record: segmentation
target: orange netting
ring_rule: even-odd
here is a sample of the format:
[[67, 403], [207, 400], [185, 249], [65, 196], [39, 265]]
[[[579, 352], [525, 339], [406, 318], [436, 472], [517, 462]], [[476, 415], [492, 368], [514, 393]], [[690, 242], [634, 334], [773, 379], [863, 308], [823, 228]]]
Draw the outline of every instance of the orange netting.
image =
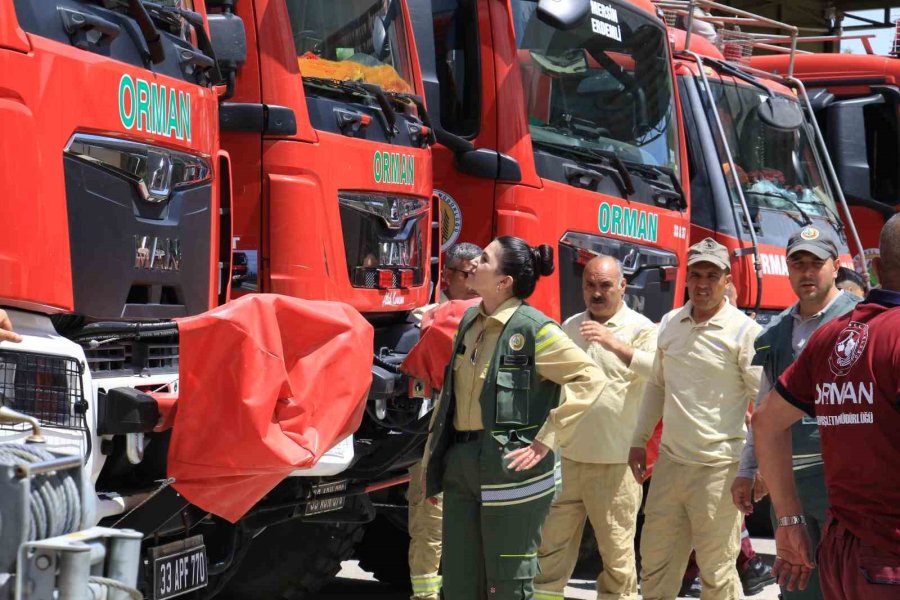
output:
[[314, 77], [344, 81], [354, 81], [370, 83], [380, 86], [386, 92], [412, 93], [412, 88], [397, 72], [391, 65], [367, 66], [350, 60], [336, 61], [324, 59], [308, 52], [298, 58], [298, 65], [303, 76]]

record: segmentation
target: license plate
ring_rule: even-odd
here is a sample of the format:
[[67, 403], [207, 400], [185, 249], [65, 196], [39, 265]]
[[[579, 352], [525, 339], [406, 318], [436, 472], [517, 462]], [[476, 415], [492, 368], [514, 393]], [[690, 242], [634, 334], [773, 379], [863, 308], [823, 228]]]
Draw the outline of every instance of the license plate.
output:
[[341, 481], [329, 482], [313, 486], [311, 497], [308, 501], [304, 509], [304, 515], [308, 516], [340, 510], [345, 504], [346, 497], [320, 498], [316, 496], [328, 495], [346, 491], [348, 483], [346, 479]]
[[153, 600], [163, 600], [181, 595], [208, 586], [207, 558], [202, 535], [149, 549], [153, 569]]

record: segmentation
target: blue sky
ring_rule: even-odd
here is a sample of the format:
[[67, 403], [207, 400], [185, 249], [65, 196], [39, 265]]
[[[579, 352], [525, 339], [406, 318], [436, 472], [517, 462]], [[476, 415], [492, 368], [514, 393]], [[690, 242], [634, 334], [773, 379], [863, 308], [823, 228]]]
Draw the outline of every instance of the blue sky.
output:
[[[876, 29], [853, 32], [853, 34], [873, 33], [877, 36], [870, 41], [876, 54], [888, 54], [892, 48], [894, 36], [894, 28], [889, 29]], [[842, 50], [849, 50], [855, 53], [864, 53], [863, 46], [859, 40], [852, 40], [842, 43]], [[883, 13], [880, 9], [873, 11], [857, 11], [852, 13], [875, 20], [881, 20]], [[845, 18], [844, 23], [845, 26], [859, 25], [860, 23], [850, 18]], [[900, 15], [900, 9], [892, 9], [891, 14], [891, 19], [896, 20]]]

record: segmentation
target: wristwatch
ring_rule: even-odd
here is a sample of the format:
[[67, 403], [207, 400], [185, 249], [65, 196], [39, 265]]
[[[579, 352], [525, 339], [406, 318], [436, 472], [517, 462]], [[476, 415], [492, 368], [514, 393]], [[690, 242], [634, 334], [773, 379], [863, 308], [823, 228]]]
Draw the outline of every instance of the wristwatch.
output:
[[806, 521], [804, 515], [793, 515], [781, 517], [777, 519], [777, 527], [784, 527], [798, 525], [805, 525]]

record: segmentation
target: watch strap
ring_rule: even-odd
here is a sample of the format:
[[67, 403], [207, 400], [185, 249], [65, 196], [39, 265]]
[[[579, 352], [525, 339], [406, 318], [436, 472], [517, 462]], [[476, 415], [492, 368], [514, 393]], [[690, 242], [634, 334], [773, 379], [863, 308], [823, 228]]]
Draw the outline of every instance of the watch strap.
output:
[[806, 520], [804, 515], [792, 515], [788, 516], [780, 517], [777, 520], [777, 527], [784, 527], [798, 525], [806, 525]]

